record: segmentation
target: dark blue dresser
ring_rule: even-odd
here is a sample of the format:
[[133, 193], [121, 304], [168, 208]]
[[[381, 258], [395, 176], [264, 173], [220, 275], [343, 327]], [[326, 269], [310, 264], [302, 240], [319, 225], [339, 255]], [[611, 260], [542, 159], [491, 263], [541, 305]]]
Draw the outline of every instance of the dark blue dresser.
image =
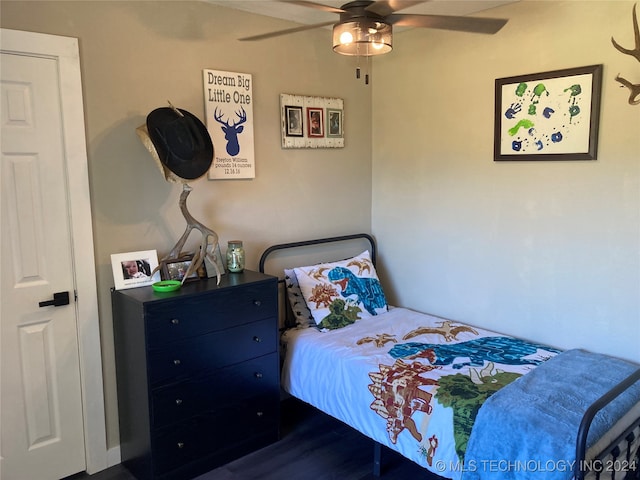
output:
[[276, 277], [246, 270], [242, 273], [226, 273], [218, 286], [215, 278], [187, 283], [177, 292], [157, 293], [150, 286], [112, 292], [121, 453], [122, 463], [139, 479], [189, 479], [276, 441], [279, 435], [279, 405], [280, 399], [278, 345], [278, 286]]

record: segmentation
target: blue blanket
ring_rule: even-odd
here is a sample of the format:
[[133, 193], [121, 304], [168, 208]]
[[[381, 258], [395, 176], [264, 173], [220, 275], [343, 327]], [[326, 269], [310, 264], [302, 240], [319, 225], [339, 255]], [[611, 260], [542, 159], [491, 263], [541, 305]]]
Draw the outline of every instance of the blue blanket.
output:
[[[478, 480], [485, 479], [498, 480], [525, 479], [564, 480], [572, 478], [572, 469], [575, 463], [575, 449], [577, 434], [582, 417], [589, 406], [614, 386], [639, 368], [638, 365], [611, 357], [579, 350], [569, 350], [552, 358], [497, 392], [486, 401], [478, 412], [465, 453], [463, 480]], [[640, 399], [640, 381], [633, 386], [597, 414], [592, 423], [587, 441], [587, 449], [593, 444]]]

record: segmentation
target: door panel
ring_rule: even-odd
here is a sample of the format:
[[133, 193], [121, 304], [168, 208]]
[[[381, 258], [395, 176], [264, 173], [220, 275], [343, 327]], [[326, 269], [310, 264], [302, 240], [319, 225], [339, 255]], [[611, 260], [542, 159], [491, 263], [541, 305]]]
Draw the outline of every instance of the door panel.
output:
[[[2, 53], [1, 112], [2, 153], [0, 169], [1, 207], [1, 289], [1, 369], [2, 480], [55, 480], [85, 470], [84, 439], [76, 310], [74, 300], [74, 272], [66, 179], [67, 175], [57, 65], [56, 60], [51, 58]], [[38, 307], [40, 302], [52, 299], [54, 292], [70, 291], [70, 305]]]

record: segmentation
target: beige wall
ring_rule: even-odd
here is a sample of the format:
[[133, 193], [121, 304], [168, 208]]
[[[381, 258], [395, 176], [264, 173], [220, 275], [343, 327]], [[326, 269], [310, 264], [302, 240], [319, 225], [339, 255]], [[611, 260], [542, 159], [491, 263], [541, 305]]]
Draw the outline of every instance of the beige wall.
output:
[[[618, 73], [635, 83], [640, 83], [640, 65], [633, 57], [621, 54], [611, 46], [612, 35], [622, 45], [633, 49], [632, 2], [624, 1], [525, 1], [482, 13], [511, 20], [495, 37], [429, 30], [413, 30], [397, 36], [393, 53], [377, 60], [373, 102], [373, 231], [380, 245], [381, 263], [393, 280], [391, 297], [395, 303], [566, 348], [583, 347], [640, 361], [640, 107], [627, 104], [629, 92], [613, 80]], [[493, 162], [494, 79], [498, 78], [602, 63], [604, 67], [598, 160], [554, 162]]]
[[[7, 1], [0, 2], [1, 27], [68, 36], [79, 37], [85, 108], [103, 354], [108, 440], [109, 448], [118, 445], [117, 408], [110, 299], [109, 291], [113, 284], [109, 254], [155, 248], [162, 257], [184, 232], [185, 222], [178, 208], [179, 186], [166, 183], [134, 132], [152, 109], [166, 105], [167, 100], [203, 119], [204, 109], [202, 69], [217, 69], [252, 74], [256, 165], [255, 180], [195, 181], [188, 203], [191, 214], [218, 233], [224, 250], [229, 239], [244, 239], [248, 268], [257, 269], [258, 256], [267, 245], [312, 237], [370, 230], [371, 174], [370, 89], [355, 79], [352, 61], [331, 52], [329, 31], [319, 30], [291, 37], [286, 41], [238, 42], [238, 37], [290, 27], [290, 23], [243, 13], [201, 2]], [[286, 93], [344, 98], [345, 149], [283, 150], [280, 146], [279, 93]]]

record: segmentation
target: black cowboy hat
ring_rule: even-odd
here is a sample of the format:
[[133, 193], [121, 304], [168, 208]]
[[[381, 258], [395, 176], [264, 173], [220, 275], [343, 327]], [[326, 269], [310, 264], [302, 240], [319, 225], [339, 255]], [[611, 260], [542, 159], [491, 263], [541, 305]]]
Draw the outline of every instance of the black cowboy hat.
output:
[[197, 179], [206, 173], [212, 164], [214, 151], [211, 138], [204, 124], [196, 117], [188, 111], [171, 107], [163, 107], [153, 110], [147, 117], [146, 123], [148, 134], [163, 166], [182, 179], [189, 180]]

